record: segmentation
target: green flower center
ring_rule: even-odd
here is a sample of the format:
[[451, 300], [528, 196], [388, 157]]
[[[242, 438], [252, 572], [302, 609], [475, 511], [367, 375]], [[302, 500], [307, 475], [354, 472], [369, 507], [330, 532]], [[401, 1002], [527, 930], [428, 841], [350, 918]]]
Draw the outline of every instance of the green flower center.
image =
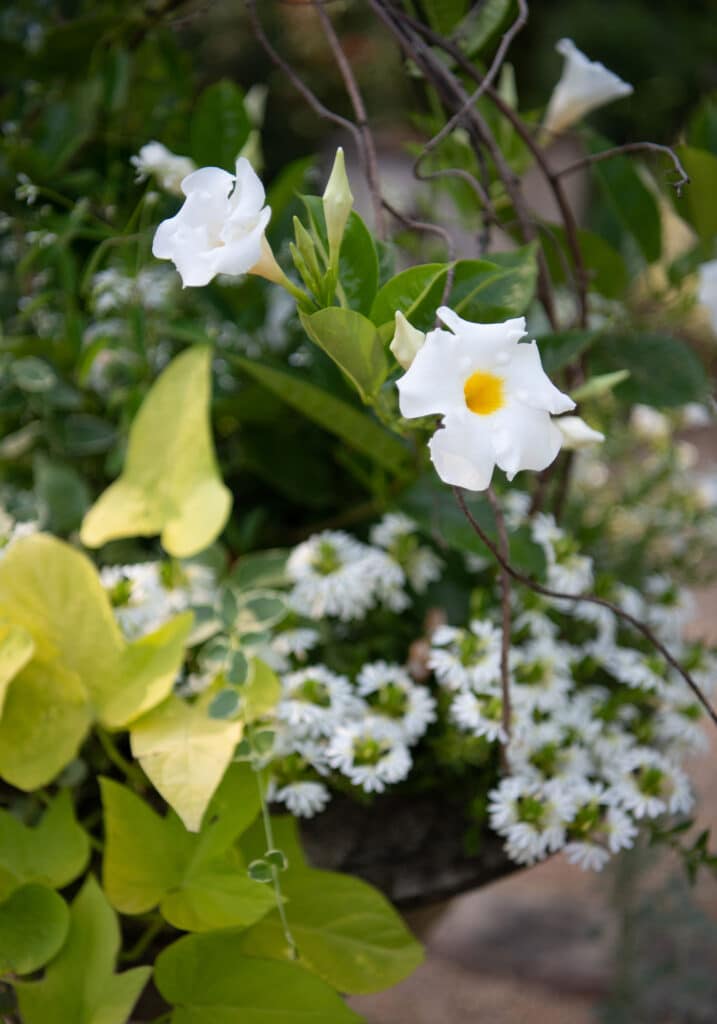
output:
[[541, 801], [534, 797], [530, 796], [522, 796], [517, 801], [517, 811], [519, 819], [523, 822], [534, 826], [538, 829], [542, 827], [545, 814], [545, 808]]
[[341, 569], [342, 563], [333, 545], [327, 541], [321, 541], [312, 561], [312, 566], [317, 573], [321, 575], [329, 575]]
[[391, 682], [386, 684], [378, 690], [368, 696], [368, 703], [381, 713], [393, 718], [402, 718], [406, 713], [408, 706], [408, 697], [404, 690], [396, 684]]
[[298, 686], [292, 690], [292, 699], [302, 702], [325, 708], [330, 707], [331, 703], [331, 699], [330, 692], [326, 684], [317, 679], [310, 678], [305, 680]]
[[488, 647], [486, 640], [477, 636], [470, 632], [466, 632], [461, 638], [459, 642], [459, 658], [463, 667], [470, 667], [480, 663], [485, 657]]
[[127, 606], [130, 602], [133, 588], [131, 580], [123, 578], [107, 591], [111, 605], [115, 608]]
[[353, 748], [354, 764], [358, 766], [375, 766], [390, 751], [390, 744], [385, 740], [380, 740], [373, 737], [362, 737], [354, 740]]

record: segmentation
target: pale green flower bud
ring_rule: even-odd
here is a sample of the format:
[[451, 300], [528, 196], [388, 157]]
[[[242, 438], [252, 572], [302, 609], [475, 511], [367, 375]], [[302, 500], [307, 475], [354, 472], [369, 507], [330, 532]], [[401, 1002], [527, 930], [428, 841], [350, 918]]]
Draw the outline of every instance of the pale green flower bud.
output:
[[346, 172], [343, 149], [339, 147], [336, 152], [334, 163], [323, 197], [323, 207], [328, 236], [330, 261], [332, 266], [337, 265], [340, 247], [347, 222], [353, 206], [354, 197], [351, 192]]
[[416, 354], [425, 342], [426, 335], [411, 325], [400, 311], [395, 314], [395, 333], [389, 347], [399, 364], [406, 370], [410, 367]]

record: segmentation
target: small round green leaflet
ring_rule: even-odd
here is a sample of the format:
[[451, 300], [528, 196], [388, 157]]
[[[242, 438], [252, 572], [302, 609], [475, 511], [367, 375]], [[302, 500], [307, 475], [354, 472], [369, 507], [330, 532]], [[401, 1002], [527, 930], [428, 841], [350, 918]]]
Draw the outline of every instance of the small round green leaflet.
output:
[[240, 703], [240, 698], [238, 693], [232, 689], [227, 688], [220, 691], [212, 700], [208, 708], [208, 714], [210, 718], [219, 719], [226, 719], [232, 717], [236, 712]]
[[64, 900], [52, 890], [42, 885], [28, 884], [16, 889], [0, 906], [0, 976], [9, 972], [22, 975], [34, 972], [54, 957], [63, 945], [69, 926], [69, 912]]

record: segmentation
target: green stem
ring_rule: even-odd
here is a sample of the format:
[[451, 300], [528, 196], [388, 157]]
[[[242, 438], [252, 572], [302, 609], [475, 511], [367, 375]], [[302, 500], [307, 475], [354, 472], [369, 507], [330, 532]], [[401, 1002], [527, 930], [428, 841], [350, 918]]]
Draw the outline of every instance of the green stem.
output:
[[121, 957], [122, 961], [134, 961], [139, 959], [144, 953], [164, 927], [164, 920], [160, 917], [156, 917], [149, 925], [132, 948], [122, 953]]
[[[289, 926], [288, 920], [286, 915], [279, 877], [279, 870], [276, 865], [271, 864], [272, 881], [276, 899], [277, 909], [288, 948], [290, 959], [298, 960], [298, 950]], [[272, 825], [259, 769], [254, 768], [259, 793], [267, 850], [273, 850], [275, 846]]]
[[136, 765], [124, 757], [117, 747], [110, 733], [98, 726], [96, 732], [101, 745], [106, 755], [112, 764], [122, 772], [128, 780], [130, 780], [135, 787], [143, 790], [145, 786], [144, 776]]

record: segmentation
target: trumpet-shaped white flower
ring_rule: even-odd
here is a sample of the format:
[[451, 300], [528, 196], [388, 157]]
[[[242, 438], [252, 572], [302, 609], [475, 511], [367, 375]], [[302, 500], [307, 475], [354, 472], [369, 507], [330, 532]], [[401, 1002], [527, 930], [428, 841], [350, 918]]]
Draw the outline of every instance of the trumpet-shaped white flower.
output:
[[496, 464], [512, 479], [521, 469], [543, 470], [556, 458], [563, 438], [550, 416], [574, 409], [574, 402], [554, 386], [543, 370], [536, 343], [518, 344], [525, 332], [525, 318], [512, 319], [500, 324], [477, 324], [466, 321], [444, 306], [437, 313], [451, 331], [437, 329], [430, 332], [405, 375], [398, 380], [401, 414], [408, 419], [442, 413], [444, 427], [436, 432], [428, 445], [437, 474], [447, 483], [474, 491], [488, 488]]
[[206, 285], [218, 274], [239, 275], [251, 271], [260, 261], [265, 252], [264, 233], [271, 215], [270, 207], [264, 206], [265, 194], [263, 185], [246, 158], [237, 159], [235, 176], [217, 167], [205, 167], [192, 173], [181, 182], [186, 201], [175, 216], [162, 222], [155, 233], [152, 251], [156, 258], [173, 260], [185, 287]]
[[717, 334], [717, 259], [702, 264], [698, 269], [698, 302], [705, 307], [708, 313], [712, 328]]
[[130, 158], [130, 162], [136, 169], [136, 182], [144, 182], [148, 177], [153, 176], [161, 188], [168, 192], [178, 195], [182, 195], [182, 183], [185, 178], [197, 169], [191, 158], [174, 154], [162, 144], [156, 141], [152, 141], [141, 147], [138, 154]]
[[556, 134], [562, 132], [593, 110], [614, 100], [631, 94], [634, 88], [599, 62], [592, 61], [576, 47], [571, 39], [562, 39], [556, 45], [556, 49], [565, 59], [562, 75], [554, 89], [549, 101], [544, 122], [544, 132]]

